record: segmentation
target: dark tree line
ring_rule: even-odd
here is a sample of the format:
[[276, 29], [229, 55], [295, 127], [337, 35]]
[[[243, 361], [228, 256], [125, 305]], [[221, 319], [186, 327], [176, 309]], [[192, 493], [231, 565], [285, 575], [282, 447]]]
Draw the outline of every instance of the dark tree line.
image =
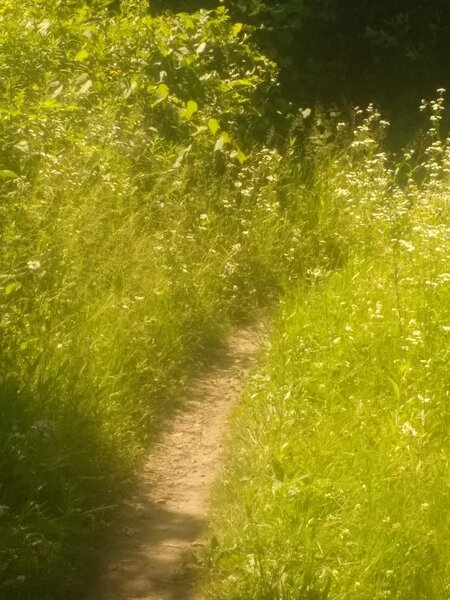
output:
[[[257, 38], [264, 51], [280, 65], [284, 97], [304, 105], [318, 103], [341, 106], [376, 102], [382, 109], [406, 133], [417, 117], [417, 109], [422, 97], [432, 97], [438, 87], [450, 87], [450, 0], [324, 0], [290, 0], [274, 2], [267, 0], [223, 0], [234, 19], [255, 25]], [[150, 0], [150, 11], [156, 13], [164, 10], [185, 11], [214, 8], [222, 4], [217, 0]]]

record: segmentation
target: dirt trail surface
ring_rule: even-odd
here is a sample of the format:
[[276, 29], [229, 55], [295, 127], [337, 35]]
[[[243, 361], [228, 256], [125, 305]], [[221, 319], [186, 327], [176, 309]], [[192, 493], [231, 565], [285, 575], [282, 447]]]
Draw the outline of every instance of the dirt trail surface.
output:
[[231, 409], [238, 399], [245, 380], [263, 336], [261, 327], [236, 330], [230, 337], [227, 348], [215, 365], [194, 380], [185, 391], [185, 402], [172, 421], [170, 427], [153, 450], [144, 467], [136, 493], [123, 504], [116, 524], [108, 542], [108, 549], [100, 580], [91, 600], [201, 600], [202, 596], [195, 590], [196, 568], [195, 558], [206, 530], [210, 485], [220, 474], [223, 436]]

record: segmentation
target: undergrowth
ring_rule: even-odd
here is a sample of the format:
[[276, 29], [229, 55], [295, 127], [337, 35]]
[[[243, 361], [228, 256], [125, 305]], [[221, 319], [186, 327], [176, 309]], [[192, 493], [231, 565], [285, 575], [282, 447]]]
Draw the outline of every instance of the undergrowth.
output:
[[440, 141], [438, 131], [443, 109], [442, 93], [437, 101], [421, 106], [431, 117], [431, 126], [420, 145], [393, 160], [384, 154], [379, 142], [387, 125], [373, 108], [356, 113], [356, 127], [337, 122], [327, 130], [336, 142], [321, 147], [316, 136], [314, 186], [322, 203], [316, 229], [319, 246], [333, 242], [339, 260], [333, 270], [318, 264], [282, 303], [268, 354], [249, 386], [234, 423], [228, 467], [217, 489], [218, 510], [213, 523], [214, 544], [209, 552], [209, 591], [211, 599], [306, 600], [384, 600], [441, 600], [450, 597], [449, 510], [450, 502], [449, 459], [449, 348], [450, 322], [449, 299], [450, 214], [449, 207], [450, 143]]
[[108, 14], [103, 2], [82, 3], [47, 0], [43, 3], [7, 1], [0, 8], [0, 71], [2, 79], [0, 106], [0, 193], [0, 473], [0, 596], [12, 600], [81, 597], [82, 572], [90, 567], [89, 545], [159, 426], [175, 401], [174, 393], [207, 350], [220, 344], [229, 323], [247, 318], [251, 310], [277, 295], [285, 276], [298, 274], [303, 266], [288, 259], [293, 216], [279, 202], [279, 176], [283, 169], [280, 153], [250, 143], [265, 120], [262, 100], [275, 84], [275, 67], [250, 44], [248, 28], [231, 23], [224, 10], [152, 18], [143, 2], [124, 2], [121, 14]]
[[56, 600], [83, 596], [83, 578], [90, 567], [92, 542], [172, 406], [186, 378], [213, 347], [219, 346], [230, 323], [248, 319], [254, 310], [288, 291], [267, 363], [250, 388], [240, 415], [217, 528], [218, 545], [211, 554], [213, 598], [315, 599], [320, 598], [445, 598], [448, 545], [447, 429], [448, 425], [448, 209], [449, 143], [439, 141], [438, 128], [443, 109], [442, 97], [430, 105], [432, 126], [415, 153], [409, 150], [394, 164], [380, 149], [385, 124], [373, 108], [357, 112], [353, 127], [303, 109], [291, 123], [291, 141], [282, 144], [270, 127], [278, 106], [277, 67], [254, 47], [249, 26], [231, 22], [224, 9], [151, 17], [144, 0], [125, 0], [115, 13], [104, 1], [6, 0], [0, 8], [0, 468], [0, 596], [12, 600]]

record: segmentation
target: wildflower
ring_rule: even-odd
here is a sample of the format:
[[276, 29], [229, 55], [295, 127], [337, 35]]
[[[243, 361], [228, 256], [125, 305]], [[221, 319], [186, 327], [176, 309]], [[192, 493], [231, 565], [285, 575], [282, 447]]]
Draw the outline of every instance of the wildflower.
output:
[[224, 267], [225, 273], [229, 275], [233, 274], [237, 269], [237, 265], [236, 264], [231, 262], [227, 262]]
[[416, 346], [420, 344], [422, 341], [422, 334], [419, 330], [415, 329], [416, 330], [411, 331], [411, 336], [407, 337], [406, 340], [407, 341]]
[[28, 269], [34, 271], [40, 269], [41, 265], [40, 261], [36, 260], [29, 260], [27, 263], [27, 265]]
[[400, 246], [408, 252], [410, 253], [414, 251], [415, 248], [413, 244], [409, 241], [403, 240], [399, 240], [398, 242]]
[[406, 421], [401, 427], [401, 432], [405, 435], [415, 437], [417, 436], [417, 432], [415, 428], [413, 427], [409, 421]]

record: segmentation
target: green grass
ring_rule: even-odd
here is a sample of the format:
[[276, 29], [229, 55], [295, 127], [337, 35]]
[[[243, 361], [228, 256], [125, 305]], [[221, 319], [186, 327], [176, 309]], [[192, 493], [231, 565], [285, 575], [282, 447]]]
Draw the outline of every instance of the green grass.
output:
[[[124, 2], [122, 13], [109, 13], [102, 2], [6, 1], [0, 7], [0, 249], [0, 595], [11, 600], [56, 600], [82, 596], [96, 538], [147, 449], [177, 402], [177, 391], [213, 348], [220, 346], [231, 323], [248, 320], [257, 308], [287, 294], [267, 362], [248, 393], [236, 427], [235, 445], [217, 525], [219, 548], [211, 555], [213, 598], [418, 598], [444, 599], [448, 492], [446, 478], [448, 412], [448, 183], [450, 152], [433, 128], [424, 136], [420, 158], [407, 153], [394, 164], [381, 152], [380, 139], [386, 126], [372, 107], [349, 127], [323, 115], [309, 121], [294, 119], [287, 145], [270, 130], [270, 114], [279, 108], [275, 66], [254, 47], [248, 26], [233, 24], [223, 10], [151, 17], [143, 0]], [[442, 97], [430, 106], [434, 125], [438, 125], [443, 109]], [[279, 144], [279, 150], [263, 146], [264, 137]]]
[[[219, 543], [210, 551], [209, 593], [212, 599], [276, 600], [351, 599], [442, 600], [450, 595], [449, 369], [450, 349], [449, 260], [450, 256], [448, 170], [449, 146], [438, 141], [433, 130], [422, 168], [408, 168], [409, 153], [390, 168], [376, 141], [379, 116], [371, 109], [365, 120], [354, 132], [352, 141], [341, 153], [317, 152], [316, 186], [320, 189], [322, 207], [318, 227], [319, 235], [333, 239], [345, 259], [337, 271], [318, 267], [309, 272], [309, 280], [287, 295], [275, 325], [271, 346], [260, 370], [254, 375], [235, 420], [230, 445], [228, 466], [217, 491], [217, 509], [212, 530]], [[431, 115], [441, 114], [438, 102]], [[405, 180], [401, 181], [402, 171], [410, 170]]]
[[[43, 11], [33, 2], [5, 2], [0, 9], [0, 74], [5, 82], [0, 101], [0, 193], [0, 453], [0, 596], [12, 600], [81, 597], [90, 561], [89, 548], [151, 442], [176, 402], [176, 390], [211, 349], [220, 345], [230, 323], [247, 319], [253, 309], [277, 295], [285, 277], [301, 269], [282, 258], [291, 244], [285, 233], [293, 221], [278, 201], [281, 154], [248, 143], [247, 158], [241, 149], [255, 121], [261, 122], [257, 99], [274, 77], [274, 67], [252, 47], [245, 32], [235, 28], [223, 12], [151, 18], [136, 5], [113, 17], [97, 4], [45, 2]], [[235, 85], [251, 69], [251, 82]]]
[[[137, 460], [173, 404], [175, 390], [208, 350], [220, 344], [230, 322], [248, 318], [252, 310], [277, 295], [283, 273], [291, 268], [282, 257], [287, 244], [280, 235], [287, 222], [277, 212], [275, 196], [270, 184], [264, 188], [265, 204], [252, 206], [256, 196], [246, 197], [237, 192], [232, 178], [206, 182], [206, 172], [196, 172], [197, 185], [192, 183], [192, 164], [187, 172], [166, 173], [148, 194], [137, 193], [126, 179], [119, 181], [112, 192], [103, 182], [67, 191], [65, 181], [57, 182], [47, 173], [36, 180], [14, 226], [18, 232], [2, 248], [3, 266], [12, 261], [1, 282], [3, 318], [1, 348], [3, 375], [1, 386], [1, 469], [5, 475], [0, 493], [4, 513], [1, 522], [2, 581], [15, 589], [25, 575], [32, 591], [17, 590], [20, 598], [44, 596], [49, 574], [66, 550], [77, 554], [77, 536], [103, 518], [102, 506], [112, 504], [115, 493], [132, 474]], [[64, 172], [70, 178], [70, 161], [80, 170], [76, 157], [68, 157]], [[111, 172], [119, 170], [119, 157], [111, 157]], [[255, 173], [266, 170], [255, 163]]]

